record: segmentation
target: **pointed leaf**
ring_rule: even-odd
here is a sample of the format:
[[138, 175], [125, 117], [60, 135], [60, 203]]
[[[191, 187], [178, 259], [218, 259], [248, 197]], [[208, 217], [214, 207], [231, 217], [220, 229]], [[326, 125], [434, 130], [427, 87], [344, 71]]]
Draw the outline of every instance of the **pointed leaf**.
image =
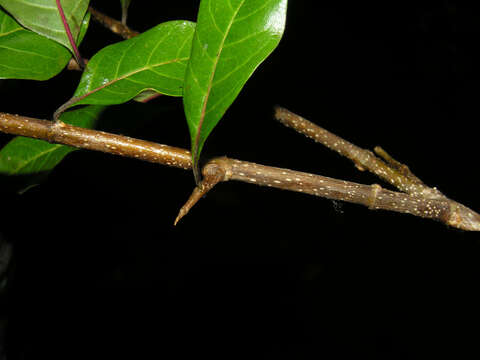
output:
[[202, 0], [199, 11], [197, 25], [192, 47], [192, 53], [187, 69], [185, 81], [184, 104], [185, 112], [191, 135], [193, 160], [197, 165], [199, 155], [207, 137], [219, 121], [238, 94], [245, 83], [259, 64], [276, 48], [284, 31], [287, 4], [287, 0]]
[[[45, 141], [31, 138], [22, 137], [18, 136], [12, 140], [0, 150], [0, 180], [4, 175], [21, 177], [21, 190], [22, 192], [31, 187], [36, 185], [43, 180], [54, 167], [69, 153], [77, 149], [75, 148], [63, 145], [49, 143]], [[93, 128], [106, 106], [90, 106], [78, 109], [63, 114], [61, 120], [66, 123], [77, 126], [87, 128]]]
[[[67, 64], [72, 55], [68, 49], [54, 41], [46, 38], [22, 27], [15, 20], [0, 9], [0, 79], [7, 78], [41, 80], [47, 80], [59, 73]], [[88, 12], [82, 23], [82, 28], [80, 36], [80, 42], [85, 34], [89, 23], [90, 15]]]
[[[68, 48], [73, 54], [73, 49], [70, 43], [55, 0], [0, 0], [0, 5], [14, 17], [20, 24], [29, 29], [61, 44]], [[81, 25], [87, 11], [89, 0], [61, 0], [61, 4], [70, 29], [74, 39], [77, 40], [80, 32]]]
[[183, 84], [186, 66], [189, 57], [195, 24], [188, 21], [171, 21], [159, 25], [150, 30], [135, 37], [107, 47], [98, 52], [89, 62], [84, 72], [73, 98], [69, 102], [69, 106], [81, 104], [118, 104], [128, 101], [144, 91], [148, 90], [172, 96], [181, 96], [183, 91]]

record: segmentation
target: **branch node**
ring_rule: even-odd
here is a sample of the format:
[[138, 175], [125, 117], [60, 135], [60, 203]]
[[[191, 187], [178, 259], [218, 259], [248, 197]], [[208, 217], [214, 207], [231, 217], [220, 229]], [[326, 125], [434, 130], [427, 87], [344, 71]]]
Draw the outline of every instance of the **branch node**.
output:
[[[361, 149], [334, 135], [322, 130], [320, 136], [326, 135], [332, 148], [337, 148], [341, 154], [357, 161], [363, 167], [398, 187], [403, 192], [397, 192], [384, 189], [379, 185], [365, 185], [292, 170], [273, 167], [222, 157], [211, 160], [203, 168], [204, 179], [194, 190], [187, 202], [180, 211], [176, 219], [175, 224], [192, 208], [194, 204], [220, 181], [235, 180], [309, 194], [336, 200], [346, 201], [363, 205], [375, 210], [380, 209], [410, 214], [426, 218], [436, 219], [450, 226], [469, 231], [480, 231], [480, 215], [468, 208], [448, 198], [437, 190], [414, 182], [393, 169], [391, 165], [374, 156], [371, 152]], [[192, 155], [188, 150], [88, 129], [72, 126], [59, 121], [57, 116], [57, 122], [9, 114], [0, 112], [0, 132], [40, 139], [55, 143], [145, 160], [150, 162], [187, 169], [192, 169]], [[305, 120], [283, 109], [283, 114], [290, 124], [304, 128], [313, 129]], [[69, 107], [77, 98], [73, 98], [57, 110], [57, 115]]]
[[450, 205], [450, 211], [449, 218], [444, 222], [448, 225], [460, 229], [468, 231], [480, 231], [480, 215], [467, 207], [461, 204], [451, 200]]
[[376, 146], [374, 149], [375, 154], [382, 158], [391, 168], [407, 178], [414, 183], [423, 185], [423, 182], [416, 176], [412, 173], [408, 166], [400, 162], [395, 159], [382, 148], [380, 146]]
[[357, 170], [362, 171], [362, 172], [366, 170], [366, 169], [360, 162], [356, 161], [354, 161], [354, 165]]
[[376, 208], [375, 204], [379, 193], [382, 189], [382, 187], [381, 186], [377, 184], [374, 184], [371, 186], [372, 190], [369, 197], [368, 202], [368, 209], [373, 210], [377, 209]]
[[175, 226], [190, 210], [190, 209], [218, 183], [229, 179], [231, 175], [231, 166], [230, 166], [227, 158], [217, 158], [208, 162], [202, 169], [203, 178], [194, 189], [188, 200], [181, 208], [174, 222]]
[[58, 120], [49, 122], [49, 124], [46, 139], [49, 143], [56, 143], [59, 131], [61, 131], [61, 129], [66, 127], [66, 125], [63, 121], [56, 119]]
[[87, 65], [89, 60], [84, 58], [83, 59], [84, 67], [82, 68], [80, 64], [72, 57], [69, 61], [67, 65], [67, 70], [82, 71], [83, 71], [86, 66]]

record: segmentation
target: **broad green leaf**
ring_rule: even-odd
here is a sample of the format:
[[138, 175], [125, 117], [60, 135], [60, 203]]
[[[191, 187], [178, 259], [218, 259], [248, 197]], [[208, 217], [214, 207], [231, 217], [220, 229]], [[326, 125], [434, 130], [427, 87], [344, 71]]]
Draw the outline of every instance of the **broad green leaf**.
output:
[[[77, 149], [75, 148], [63, 145], [49, 143], [45, 141], [31, 138], [22, 137], [18, 136], [12, 140], [0, 150], [0, 181], [4, 175], [10, 176], [21, 177], [21, 182], [22, 192], [42, 181], [46, 176], [67, 154]], [[94, 106], [92, 105], [62, 114], [61, 119], [64, 122], [76, 126], [87, 128], [93, 128], [96, 122], [105, 108], [105, 106]]]
[[[67, 64], [72, 55], [68, 49], [54, 41], [26, 29], [20, 25], [11, 17], [0, 9], [0, 79], [5, 78], [40, 80], [47, 80], [59, 73]], [[82, 28], [79, 41], [80, 43], [83, 38], [89, 25], [90, 15], [88, 12], [82, 23]]]
[[[21, 24], [25, 27], [35, 32], [59, 43], [63, 45], [73, 52], [73, 50], [70, 43], [55, 0], [0, 0], [0, 5], [7, 11]], [[89, 0], [61, 0], [61, 4], [71, 32], [76, 41], [80, 33], [80, 29], [88, 7]]]
[[284, 31], [287, 5], [287, 0], [202, 0], [200, 6], [195, 34], [192, 47], [192, 51], [185, 78], [184, 107], [191, 137], [194, 167], [198, 172], [198, 158], [206, 139], [238, 94], [248, 79], [261, 62], [273, 51], [278, 44]]
[[92, 57], [87, 66], [72, 99], [68, 102], [68, 106], [83, 104], [119, 104], [127, 101], [145, 91], [153, 92], [174, 96], [181, 96], [183, 91], [183, 84], [186, 66], [189, 57], [195, 24], [188, 21], [170, 21], [159, 25], [135, 37], [104, 48]]

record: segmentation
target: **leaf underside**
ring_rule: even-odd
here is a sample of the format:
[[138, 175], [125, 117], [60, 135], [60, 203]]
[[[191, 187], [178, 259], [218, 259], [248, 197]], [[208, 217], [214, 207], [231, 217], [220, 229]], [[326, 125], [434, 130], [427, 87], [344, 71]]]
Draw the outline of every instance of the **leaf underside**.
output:
[[[66, 47], [73, 52], [73, 50], [65, 30], [65, 28], [57, 7], [56, 0], [0, 0], [0, 5], [14, 17], [24, 27], [59, 43]], [[88, 8], [89, 0], [61, 0], [62, 7], [74, 39], [77, 40], [79, 36], [82, 23]]]
[[[0, 79], [12, 78], [17, 79], [47, 80], [58, 74], [67, 64], [71, 56], [70, 51], [58, 43], [45, 37], [26, 29], [20, 25], [11, 17], [0, 9]], [[82, 29], [79, 42], [83, 39], [89, 24], [90, 15], [88, 12], [82, 23]]]
[[118, 104], [123, 103], [146, 91], [173, 96], [181, 96], [183, 92], [184, 75], [189, 57], [195, 24], [188, 21], [170, 21], [159, 25], [135, 37], [107, 47], [95, 54], [89, 62], [71, 101], [71, 105], [88, 104]]
[[277, 46], [284, 31], [286, 14], [287, 0], [203, 0], [200, 5], [196, 30], [192, 46], [192, 51], [185, 78], [184, 107], [189, 128], [192, 145], [192, 155], [198, 181], [198, 159], [205, 141], [254, 71]]

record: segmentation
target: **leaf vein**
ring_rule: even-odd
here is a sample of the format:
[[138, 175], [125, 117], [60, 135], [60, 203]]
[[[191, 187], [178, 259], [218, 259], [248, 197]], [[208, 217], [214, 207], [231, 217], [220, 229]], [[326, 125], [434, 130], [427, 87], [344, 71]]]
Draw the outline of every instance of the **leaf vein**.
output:
[[[242, 68], [253, 58], [259, 53], [263, 51], [265, 47], [267, 47], [268, 44], [260, 48], [248, 58], [241, 64], [236, 67], [236, 68], [229, 72], [222, 78], [215, 82], [214, 86], [216, 86], [230, 77], [234, 73]], [[211, 107], [210, 106], [207, 112], [207, 113], [215, 109], [218, 105], [230, 92], [227, 93], [227, 94], [217, 101], [217, 103]]]
[[[35, 155], [29, 158], [24, 161], [20, 161], [18, 166], [15, 167], [11, 173], [13, 174], [17, 174], [23, 169], [29, 165], [33, 162], [36, 161], [43, 156], [47, 155], [52, 152], [64, 146], [65, 145], [52, 145], [52, 148], [42, 151]], [[23, 143], [22, 146], [28, 148], [28, 150], [31, 150], [31, 148], [26, 146]]]
[[122, 62], [125, 57], [128, 53], [129, 49], [135, 45], [135, 42], [132, 42], [124, 51], [124, 52], [118, 60], [116, 69], [114, 78], [117, 78], [118, 76], [119, 70]]
[[245, 2], [245, 0], [242, 0], [238, 7], [233, 14], [231, 19], [228, 25], [225, 33], [220, 44], [219, 52], [215, 60], [209, 82], [207, 91], [205, 96], [203, 100], [202, 108], [200, 118], [197, 129], [197, 132], [194, 143], [195, 146], [193, 150], [194, 158], [198, 156], [197, 152], [199, 147], [200, 135], [204, 120], [208, 101], [212, 87], [216, 71], [216, 68], [222, 52], [224, 43], [228, 35], [235, 18], [241, 8]]
[[275, 0], [271, 0], [269, 1], [265, 1], [262, 6], [255, 8], [255, 10], [249, 13], [242, 17], [239, 17], [235, 19], [235, 22], [239, 22], [244, 20], [256, 14], [261, 11], [266, 7], [270, 5], [273, 1], [277, 1]]
[[27, 54], [41, 57], [52, 60], [56, 60], [56, 58], [47, 56], [43, 54], [31, 52], [31, 51], [19, 49], [8, 47], [4, 45], [0, 45], [0, 48], [2, 48], [13, 51], [14, 52], [24, 53]]
[[263, 31], [259, 32], [256, 32], [237, 40], [233, 42], [230, 42], [224, 46], [224, 49], [234, 46], [250, 39], [260, 35], [269, 32], [267, 31]]
[[150, 64], [151, 59], [153, 55], [156, 51], [159, 46], [162, 45], [163, 42], [165, 38], [166, 38], [171, 34], [172, 30], [171, 28], [157, 43], [151, 51], [149, 56], [146, 62], [146, 64]]
[[140, 72], [148, 70], [151, 70], [152, 67], [155, 67], [169, 64], [188, 59], [189, 58], [181, 58], [179, 59], [174, 59], [160, 63], [143, 67], [131, 72], [125, 74], [121, 76], [116, 75], [115, 79], [109, 81], [102, 85], [95, 88], [80, 96], [83, 99], [90, 95], [91, 95], [101, 90], [108, 90], [111, 92], [116, 93], [107, 87], [119, 81], [123, 80]]
[[223, 36], [224, 34], [225, 33], [221, 30], [216, 22], [214, 14], [213, 14], [211, 6], [213, 2], [211, 1], [209, 1], [208, 12], [209, 15], [213, 24], [214, 28]]
[[57, 10], [56, 6], [50, 6], [41, 4], [33, 3], [21, 0], [17, 0], [17, 2], [23, 4], [27, 7], [32, 7], [39, 8], [43, 9], [56, 11]]
[[0, 34], [0, 38], [3, 37], [7, 36], [13, 33], [24, 30], [23, 28], [16, 28], [18, 29], [14, 29], [8, 32], [5, 32]]

